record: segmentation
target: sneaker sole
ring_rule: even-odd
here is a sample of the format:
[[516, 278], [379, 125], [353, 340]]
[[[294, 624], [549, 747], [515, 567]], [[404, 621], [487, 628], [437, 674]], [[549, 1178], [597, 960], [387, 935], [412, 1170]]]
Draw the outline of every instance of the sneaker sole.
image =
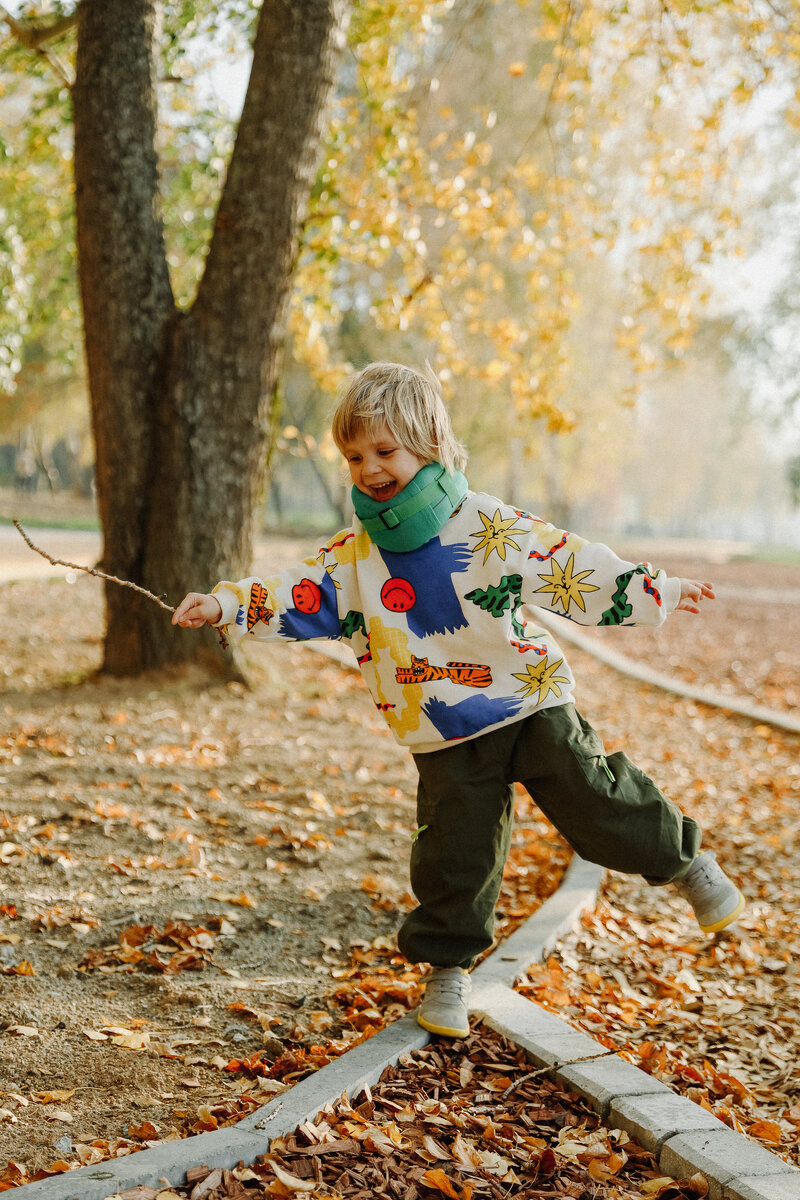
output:
[[739, 899], [735, 909], [720, 920], [710, 925], [699, 923], [702, 930], [707, 933], [713, 933], [718, 932], [724, 929], [734, 922], [741, 914], [745, 908], [746, 902], [745, 898], [742, 893], [739, 893]]
[[425, 1019], [421, 1015], [417, 1015], [417, 1023], [428, 1032], [442, 1036], [457, 1038], [466, 1037], [470, 1032], [469, 1024], [464, 1028], [457, 1028], [433, 1024]]

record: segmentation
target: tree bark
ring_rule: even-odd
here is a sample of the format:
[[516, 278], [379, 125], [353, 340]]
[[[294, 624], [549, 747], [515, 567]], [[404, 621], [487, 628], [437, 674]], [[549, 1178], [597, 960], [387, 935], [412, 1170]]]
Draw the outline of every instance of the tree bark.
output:
[[[299, 225], [309, 191], [346, 10], [345, 0], [265, 0], [258, 23], [250, 81], [204, 272], [192, 311], [179, 313], [172, 298], [159, 213], [155, 97], [153, 80], [155, 0], [82, 0], [79, 11], [77, 76], [74, 90], [76, 199], [79, 261], [97, 463], [98, 500], [104, 533], [103, 569], [178, 602], [187, 590], [207, 590], [220, 578], [238, 578], [250, 568], [253, 532], [266, 482], [267, 450]], [[108, 584], [104, 670], [125, 676], [199, 657], [222, 671], [236, 671], [209, 630], [204, 640], [171, 627], [162, 610], [136, 593]]]

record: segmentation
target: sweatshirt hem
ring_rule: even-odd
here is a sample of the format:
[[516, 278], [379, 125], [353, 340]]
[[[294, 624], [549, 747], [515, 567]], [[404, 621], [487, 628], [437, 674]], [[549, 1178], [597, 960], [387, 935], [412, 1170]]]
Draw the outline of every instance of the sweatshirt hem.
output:
[[414, 755], [432, 753], [450, 748], [478, 738], [502, 728], [518, 723], [532, 716], [550, 709], [574, 703], [573, 695], [569, 694], [552, 701], [518, 713], [514, 716], [486, 726], [467, 735], [437, 742], [414, 743], [400, 742]]

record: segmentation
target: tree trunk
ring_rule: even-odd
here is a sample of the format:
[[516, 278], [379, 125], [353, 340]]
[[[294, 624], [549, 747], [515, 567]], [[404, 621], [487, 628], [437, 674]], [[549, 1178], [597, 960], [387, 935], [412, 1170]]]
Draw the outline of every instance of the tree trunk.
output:
[[[333, 83], [334, 58], [344, 21], [345, 0], [265, 0], [259, 19], [250, 82], [204, 273], [192, 311], [178, 313], [172, 299], [158, 207], [158, 171], [155, 151], [154, 0], [82, 0], [79, 11], [77, 75], [73, 92], [78, 249], [97, 462], [98, 499], [104, 534], [103, 568], [178, 603], [187, 590], [208, 590], [219, 578], [238, 578], [250, 568], [253, 532], [265, 486], [267, 445], [300, 218], [311, 185], [324, 108]], [[104, 670], [123, 676], [200, 657], [221, 671], [235, 670], [208, 630], [204, 640], [172, 627], [162, 609], [128, 589], [106, 584], [107, 625]]]

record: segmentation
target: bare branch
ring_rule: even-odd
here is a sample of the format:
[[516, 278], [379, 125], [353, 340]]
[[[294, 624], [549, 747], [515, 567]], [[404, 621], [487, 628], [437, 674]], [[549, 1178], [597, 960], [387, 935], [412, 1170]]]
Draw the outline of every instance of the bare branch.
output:
[[120, 579], [97, 569], [76, 564], [57, 559], [52, 557], [33, 543], [17, 519], [13, 519], [13, 524], [29, 547], [52, 564], [57, 565], [84, 572], [133, 590], [153, 600], [163, 609], [170, 612], [174, 612], [175, 608], [167, 604], [151, 592], [131, 582]]
[[68, 88], [72, 87], [73, 81], [67, 68], [55, 53], [45, 48], [45, 43], [62, 35], [77, 23], [77, 11], [67, 16], [61, 17], [47, 25], [27, 25], [12, 15], [4, 6], [0, 3], [0, 18], [8, 25], [20, 44], [44, 58]]
[[77, 8], [73, 13], [59, 17], [49, 24], [35, 25], [22, 25], [17, 20], [16, 24], [21, 28], [14, 30], [18, 37], [28, 46], [33, 49], [37, 49], [45, 42], [57, 39], [78, 24]]

